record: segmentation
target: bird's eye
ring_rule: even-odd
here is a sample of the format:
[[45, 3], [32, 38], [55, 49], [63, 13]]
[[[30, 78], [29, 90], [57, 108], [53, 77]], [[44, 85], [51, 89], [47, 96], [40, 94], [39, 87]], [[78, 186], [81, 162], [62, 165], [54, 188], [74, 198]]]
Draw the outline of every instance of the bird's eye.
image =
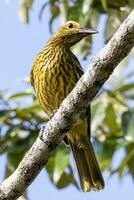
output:
[[66, 26], [69, 28], [73, 28], [73, 23], [70, 23]]

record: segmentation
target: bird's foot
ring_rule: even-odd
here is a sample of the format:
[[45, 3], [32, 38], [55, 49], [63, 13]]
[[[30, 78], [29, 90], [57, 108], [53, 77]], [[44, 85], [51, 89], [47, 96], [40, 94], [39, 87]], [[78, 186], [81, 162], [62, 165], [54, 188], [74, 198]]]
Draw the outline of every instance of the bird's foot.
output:
[[48, 140], [44, 138], [43, 135], [45, 130], [45, 126], [43, 126], [40, 131], [39, 133], [39, 137], [40, 139], [48, 148], [55, 149], [58, 144], [56, 144], [56, 145], [50, 142], [51, 141], [46, 141]]
[[39, 133], [39, 137], [44, 143], [43, 135], [45, 128], [45, 126], [43, 126], [40, 131]]
[[54, 109], [50, 116], [50, 120], [51, 120], [53, 116], [54, 116], [58, 109]]

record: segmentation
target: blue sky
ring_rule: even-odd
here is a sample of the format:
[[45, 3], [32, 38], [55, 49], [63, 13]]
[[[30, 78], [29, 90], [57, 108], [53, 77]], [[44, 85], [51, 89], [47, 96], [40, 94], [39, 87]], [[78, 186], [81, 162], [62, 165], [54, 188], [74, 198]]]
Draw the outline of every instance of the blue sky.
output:
[[[43, 46], [47, 40], [49, 36], [48, 26], [49, 12], [50, 11], [46, 10], [43, 15], [43, 19], [41, 23], [38, 20], [38, 15], [41, 5], [41, 1], [36, 2], [34, 5], [30, 15], [31, 19], [30, 23], [28, 26], [20, 23], [17, 16], [17, 0], [12, 0], [8, 6], [6, 5], [4, 0], [1, 0], [0, 5], [0, 61], [1, 59], [0, 66], [0, 89], [10, 89], [10, 91], [20, 91], [27, 87], [24, 83], [20, 83], [18, 80], [24, 78], [28, 76], [31, 68], [32, 62], [36, 55]], [[109, 179], [108, 173], [104, 173], [105, 183], [106, 181], [106, 186], [104, 190], [100, 192], [93, 192], [85, 194], [79, 191], [74, 187], [70, 186], [66, 189], [61, 190], [57, 190], [51, 183], [48, 178], [46, 172], [43, 170], [29, 188], [28, 193], [31, 200], [43, 199], [47, 199], [51, 200], [56, 199], [60, 200], [61, 199], [68, 200], [69, 198], [75, 200], [82, 200], [80, 199], [89, 200], [99, 200], [110, 199], [108, 200], [116, 199], [129, 200], [134, 193], [134, 186], [131, 177], [127, 176], [120, 182], [116, 175]], [[95, 43], [93, 50], [93, 53], [97, 52], [103, 45], [103, 41], [99, 38], [102, 34], [102, 23], [101, 21], [98, 30], [101, 33], [94, 37]], [[5, 160], [5, 156], [0, 156], [0, 178], [1, 182], [4, 172]], [[122, 154], [119, 153], [115, 162], [119, 160]], [[88, 62], [83, 62], [82, 65], [86, 66]], [[59, 26], [56, 22], [55, 27]], [[102, 17], [102, 22], [105, 19]]]

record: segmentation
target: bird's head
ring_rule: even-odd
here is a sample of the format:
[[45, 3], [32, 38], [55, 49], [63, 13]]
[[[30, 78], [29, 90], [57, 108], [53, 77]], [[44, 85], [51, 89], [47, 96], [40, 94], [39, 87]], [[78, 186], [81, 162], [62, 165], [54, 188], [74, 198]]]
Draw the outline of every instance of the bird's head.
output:
[[60, 27], [53, 35], [51, 39], [55, 40], [56, 41], [60, 44], [66, 45], [66, 46], [70, 47], [78, 42], [83, 38], [89, 35], [97, 33], [97, 32], [98, 31], [87, 28], [82, 28], [79, 23], [78, 23], [74, 21], [69, 21], [67, 22]]

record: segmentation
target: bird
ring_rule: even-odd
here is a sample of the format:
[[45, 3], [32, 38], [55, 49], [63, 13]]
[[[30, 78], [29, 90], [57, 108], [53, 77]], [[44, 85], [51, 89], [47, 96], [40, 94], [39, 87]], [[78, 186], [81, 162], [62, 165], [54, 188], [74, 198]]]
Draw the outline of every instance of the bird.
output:
[[[53, 34], [45, 45], [42, 49], [38, 54], [33, 63], [30, 75], [30, 80], [33, 87], [39, 103], [44, 112], [51, 118], [54, 112], [59, 108], [61, 103], [72, 90], [84, 72], [79, 61], [76, 56], [72, 53], [71, 47], [87, 36], [98, 32], [89, 28], [84, 28], [76, 21], [71, 20], [66, 22], [61, 26]], [[88, 192], [91, 190], [98, 191], [104, 188], [104, 180], [91, 143], [90, 130], [91, 121], [90, 112], [90, 104], [88, 107], [79, 118], [68, 133], [66, 135], [64, 139], [69, 146], [71, 148], [76, 165], [79, 177], [81, 188], [83, 192]]]

